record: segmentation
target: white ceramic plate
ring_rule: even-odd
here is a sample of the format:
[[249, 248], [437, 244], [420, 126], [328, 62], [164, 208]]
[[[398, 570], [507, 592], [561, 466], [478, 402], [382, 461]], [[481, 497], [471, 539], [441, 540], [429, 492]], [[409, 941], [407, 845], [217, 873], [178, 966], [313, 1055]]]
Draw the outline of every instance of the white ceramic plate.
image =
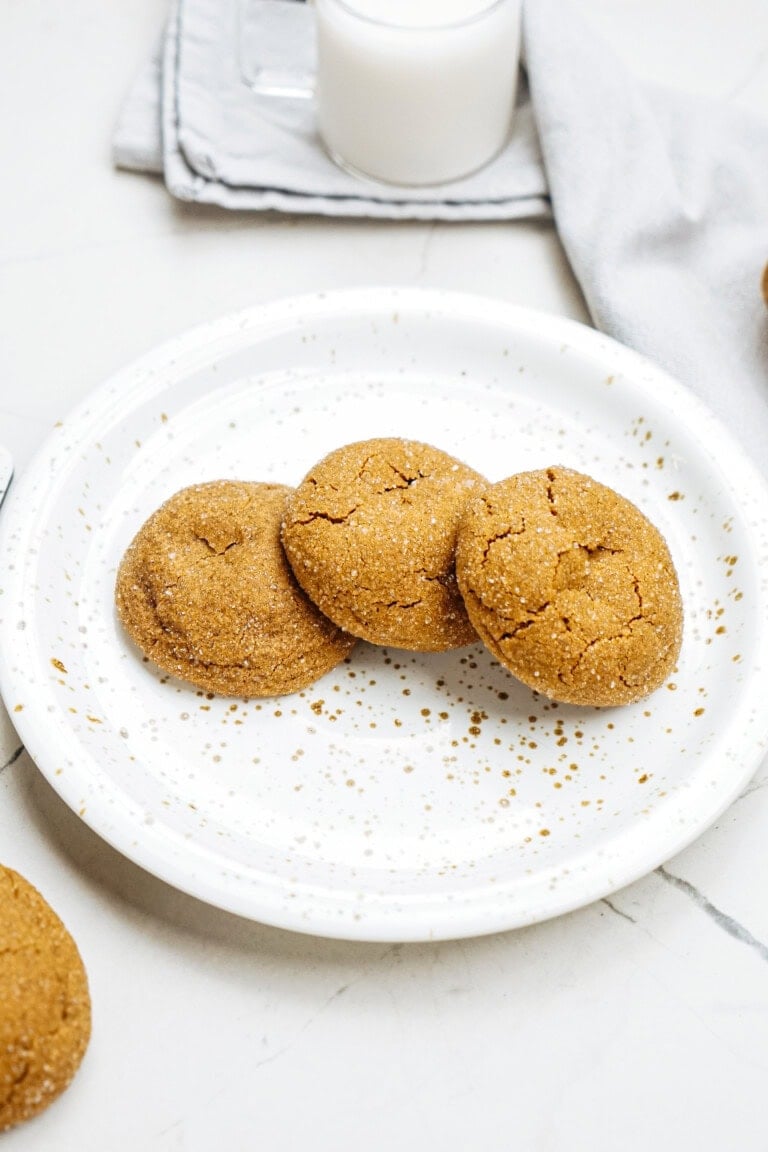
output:
[[[538, 921], [604, 896], [654, 868], [705, 829], [740, 791], [763, 755], [768, 727], [766, 491], [727, 434], [686, 390], [636, 355], [584, 326], [481, 298], [387, 289], [291, 300], [223, 319], [173, 341], [105, 384], [57, 428], [14, 492], [4, 513], [0, 599], [1, 684], [7, 706], [33, 758], [66, 802], [115, 847], [174, 886], [245, 916], [303, 931], [367, 940], [406, 940], [469, 936]], [[668, 684], [636, 706], [610, 710], [557, 707], [517, 684], [478, 646], [434, 657], [358, 646], [350, 661], [298, 696], [256, 702], [209, 699], [142, 662], [116, 623], [112, 599], [116, 565], [140, 523], [171, 493], [190, 483], [224, 476], [297, 482], [320, 456], [342, 443], [375, 435], [399, 435], [431, 441], [494, 478], [559, 462], [590, 473], [636, 502], [665, 533], [679, 570], [687, 615], [680, 666]]]
[[12, 458], [6, 448], [0, 445], [0, 505], [1, 505], [11, 481], [13, 470]]

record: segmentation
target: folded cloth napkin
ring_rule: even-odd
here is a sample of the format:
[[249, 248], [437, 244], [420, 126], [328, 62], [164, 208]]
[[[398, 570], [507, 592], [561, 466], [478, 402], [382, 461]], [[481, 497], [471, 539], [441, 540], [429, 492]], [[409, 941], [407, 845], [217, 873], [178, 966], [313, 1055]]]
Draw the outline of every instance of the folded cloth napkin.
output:
[[639, 84], [565, 0], [524, 0], [524, 48], [528, 85], [520, 93], [512, 139], [504, 153], [480, 173], [440, 189], [385, 190], [337, 170], [314, 140], [310, 103], [292, 102], [278, 111], [255, 100], [239, 48], [248, 40], [247, 15], [258, 11], [258, 0], [177, 0], [160, 50], [132, 88], [114, 137], [115, 161], [122, 167], [163, 171], [170, 191], [178, 197], [231, 207], [352, 215], [446, 219], [507, 219], [554, 214], [556, 226], [596, 326], [654, 359], [698, 392], [747, 445], [757, 463], [768, 472], [768, 322], [759, 289], [768, 245], [768, 121], [726, 104], [710, 103]]
[[691, 387], [736, 433], [768, 476], [768, 322], [759, 284], [768, 249], [768, 121], [725, 103], [710, 102], [640, 85], [562, 0], [529, 0], [525, 10], [525, 37], [528, 74], [557, 229], [597, 327], [653, 359]]

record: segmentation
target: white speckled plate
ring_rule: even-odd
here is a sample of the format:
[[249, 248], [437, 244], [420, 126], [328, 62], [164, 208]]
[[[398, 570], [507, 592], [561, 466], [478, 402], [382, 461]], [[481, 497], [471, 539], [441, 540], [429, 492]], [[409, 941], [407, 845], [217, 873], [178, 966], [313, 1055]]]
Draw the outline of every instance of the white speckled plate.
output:
[[[667, 859], [709, 825], [748, 781], [764, 752], [768, 730], [767, 491], [730, 438], [691, 394], [641, 358], [587, 327], [486, 299], [387, 288], [281, 302], [218, 321], [176, 339], [103, 385], [56, 430], [8, 500], [0, 544], [0, 685], [20, 734], [45, 776], [84, 820], [129, 857], [177, 887], [243, 915], [302, 931], [374, 941], [461, 937], [535, 922], [609, 894]], [[680, 574], [687, 617], [681, 662], [671, 681], [638, 706], [609, 710], [556, 707], [518, 685], [478, 646], [436, 657], [359, 645], [349, 661], [305, 693], [257, 703], [206, 697], [143, 664], [116, 623], [112, 601], [116, 563], [140, 524], [161, 501], [184, 485], [221, 476], [297, 482], [321, 454], [349, 440], [388, 434], [429, 440], [494, 478], [559, 462], [588, 472], [634, 500], [666, 534]]]
[[1, 506], [12, 478], [13, 470], [12, 459], [9, 452], [4, 446], [0, 445], [0, 504]]

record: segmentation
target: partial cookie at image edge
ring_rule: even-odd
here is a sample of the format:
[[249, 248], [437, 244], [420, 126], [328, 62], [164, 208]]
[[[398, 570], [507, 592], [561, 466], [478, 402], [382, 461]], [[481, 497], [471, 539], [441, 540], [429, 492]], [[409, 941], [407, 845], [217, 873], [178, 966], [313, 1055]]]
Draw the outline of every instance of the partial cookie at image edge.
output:
[[91, 1036], [91, 1003], [86, 971], [76, 943], [62, 922], [37, 889], [15, 871], [0, 864], [0, 1133], [33, 1117], [53, 1103], [70, 1084], [81, 1063]]

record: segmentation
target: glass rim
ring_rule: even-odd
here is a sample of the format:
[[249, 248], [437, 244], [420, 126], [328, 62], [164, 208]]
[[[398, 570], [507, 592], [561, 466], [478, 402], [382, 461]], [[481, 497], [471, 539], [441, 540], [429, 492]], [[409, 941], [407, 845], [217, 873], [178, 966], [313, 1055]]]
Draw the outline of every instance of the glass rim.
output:
[[355, 19], [366, 23], [404, 33], [415, 32], [433, 31], [437, 32], [459, 28], [476, 22], [483, 19], [492, 11], [510, 2], [510, 0], [491, 0], [479, 11], [467, 16], [461, 17], [436, 24], [405, 24], [396, 20], [373, 16], [359, 11], [347, 0], [327, 0], [328, 3], [334, 4]]

